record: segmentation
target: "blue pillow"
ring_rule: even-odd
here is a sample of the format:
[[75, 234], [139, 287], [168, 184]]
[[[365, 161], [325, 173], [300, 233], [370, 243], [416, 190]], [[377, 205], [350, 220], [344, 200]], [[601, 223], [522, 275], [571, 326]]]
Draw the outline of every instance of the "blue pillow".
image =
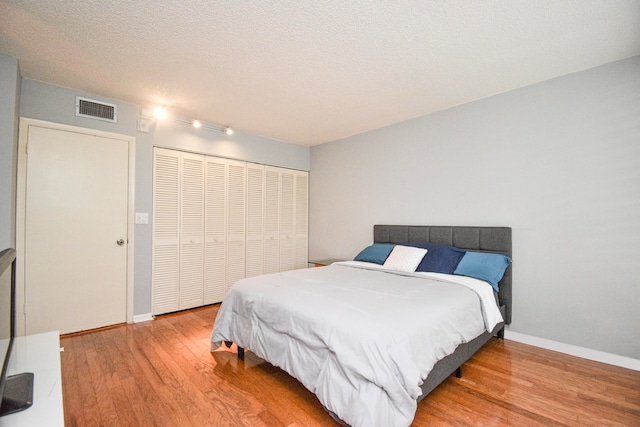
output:
[[510, 258], [504, 255], [492, 253], [466, 252], [453, 274], [468, 276], [484, 280], [490, 283], [496, 292], [499, 292], [498, 283], [502, 278], [506, 269], [511, 261]]
[[418, 272], [435, 272], [439, 273], [452, 274], [465, 254], [465, 251], [455, 247], [441, 244], [426, 242], [419, 242], [417, 243], [411, 242], [409, 243], [401, 243], [402, 245], [422, 248], [427, 249], [427, 253], [418, 266], [416, 270]]
[[384, 264], [387, 258], [393, 249], [395, 245], [393, 244], [374, 244], [367, 247], [360, 252], [354, 259], [356, 261], [361, 261], [380, 264]]

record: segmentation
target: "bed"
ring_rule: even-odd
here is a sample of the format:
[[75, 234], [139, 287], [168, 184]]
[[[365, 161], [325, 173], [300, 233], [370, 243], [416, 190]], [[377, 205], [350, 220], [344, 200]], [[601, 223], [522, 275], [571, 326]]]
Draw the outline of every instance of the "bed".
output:
[[[392, 252], [383, 264], [358, 261], [341, 262], [325, 267], [289, 271], [241, 280], [234, 285], [220, 307], [211, 338], [211, 351], [235, 341], [240, 358], [246, 349], [289, 373], [315, 394], [336, 421], [353, 426], [408, 426], [412, 422], [418, 402], [451, 374], [461, 375], [461, 366], [493, 336], [504, 337], [504, 325], [511, 323], [511, 228], [501, 227], [374, 225], [373, 246], [377, 248], [388, 246]], [[451, 246], [475, 255], [494, 254], [509, 260], [500, 280], [491, 287], [486, 281], [460, 274], [443, 274], [436, 272], [414, 272], [400, 264], [388, 263], [402, 249], [417, 257], [417, 250], [407, 248], [431, 248], [430, 244]]]

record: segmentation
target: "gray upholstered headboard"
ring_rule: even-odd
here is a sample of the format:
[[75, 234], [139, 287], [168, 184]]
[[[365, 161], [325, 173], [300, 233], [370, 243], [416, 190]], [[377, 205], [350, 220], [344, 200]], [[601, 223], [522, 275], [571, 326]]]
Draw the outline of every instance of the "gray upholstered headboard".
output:
[[[417, 226], [395, 225], [374, 225], [374, 243], [430, 242], [454, 246], [462, 249], [475, 251], [500, 253], [512, 258], [512, 230], [508, 227], [483, 227], [461, 226]], [[512, 265], [509, 265], [502, 279], [499, 283], [499, 303], [506, 306], [506, 323], [511, 324], [512, 298]]]

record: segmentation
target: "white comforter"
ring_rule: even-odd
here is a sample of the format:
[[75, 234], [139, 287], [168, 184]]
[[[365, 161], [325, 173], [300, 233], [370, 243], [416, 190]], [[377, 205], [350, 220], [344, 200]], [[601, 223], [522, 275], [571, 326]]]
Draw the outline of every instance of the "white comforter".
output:
[[297, 270], [244, 279], [234, 285], [221, 306], [214, 324], [211, 349], [215, 350], [225, 341], [232, 341], [288, 372], [316, 395], [324, 406], [352, 426], [409, 426], [414, 418], [421, 384], [437, 361], [452, 353], [459, 344], [472, 340], [487, 330], [491, 331], [502, 319], [489, 284], [476, 279], [432, 273], [404, 273], [385, 270], [382, 266], [352, 261], [319, 268]]

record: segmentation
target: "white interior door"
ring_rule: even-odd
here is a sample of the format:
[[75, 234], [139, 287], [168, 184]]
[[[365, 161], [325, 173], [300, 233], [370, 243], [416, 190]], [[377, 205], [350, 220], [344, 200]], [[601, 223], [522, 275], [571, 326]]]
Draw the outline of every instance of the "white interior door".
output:
[[26, 333], [31, 334], [53, 330], [68, 333], [125, 322], [127, 318], [127, 283], [129, 156], [129, 141], [29, 125], [26, 167], [24, 266]]
[[223, 301], [226, 291], [226, 224], [227, 177], [228, 179], [227, 163], [225, 159], [207, 156], [206, 160], [205, 207], [205, 257], [204, 304], [212, 304]]
[[227, 218], [226, 251], [226, 292], [239, 280], [245, 277], [246, 251], [246, 163], [241, 161], [227, 160], [228, 164], [227, 195]]
[[264, 213], [265, 209], [264, 204], [265, 199], [264, 195], [265, 191], [265, 168], [263, 165], [247, 163], [247, 203], [246, 226], [246, 278], [264, 274]]
[[278, 168], [266, 166], [265, 169], [265, 215], [264, 226], [265, 230], [264, 245], [264, 273], [275, 273], [280, 271], [280, 258], [279, 254], [280, 248], [280, 172]]
[[204, 178], [205, 156], [191, 153], [181, 153], [180, 219], [180, 260], [179, 309], [187, 309], [203, 305], [204, 257]]
[[294, 171], [288, 170], [281, 171], [280, 214], [280, 249], [279, 253], [280, 271], [287, 271], [295, 268], [294, 248], [295, 240], [294, 231], [295, 209], [295, 199], [294, 184], [295, 175]]
[[152, 289], [152, 313], [156, 315], [179, 310], [179, 270], [180, 248], [179, 244], [180, 222], [180, 153], [176, 151], [154, 147], [153, 222]]
[[295, 269], [308, 268], [308, 172], [297, 171], [295, 175]]

